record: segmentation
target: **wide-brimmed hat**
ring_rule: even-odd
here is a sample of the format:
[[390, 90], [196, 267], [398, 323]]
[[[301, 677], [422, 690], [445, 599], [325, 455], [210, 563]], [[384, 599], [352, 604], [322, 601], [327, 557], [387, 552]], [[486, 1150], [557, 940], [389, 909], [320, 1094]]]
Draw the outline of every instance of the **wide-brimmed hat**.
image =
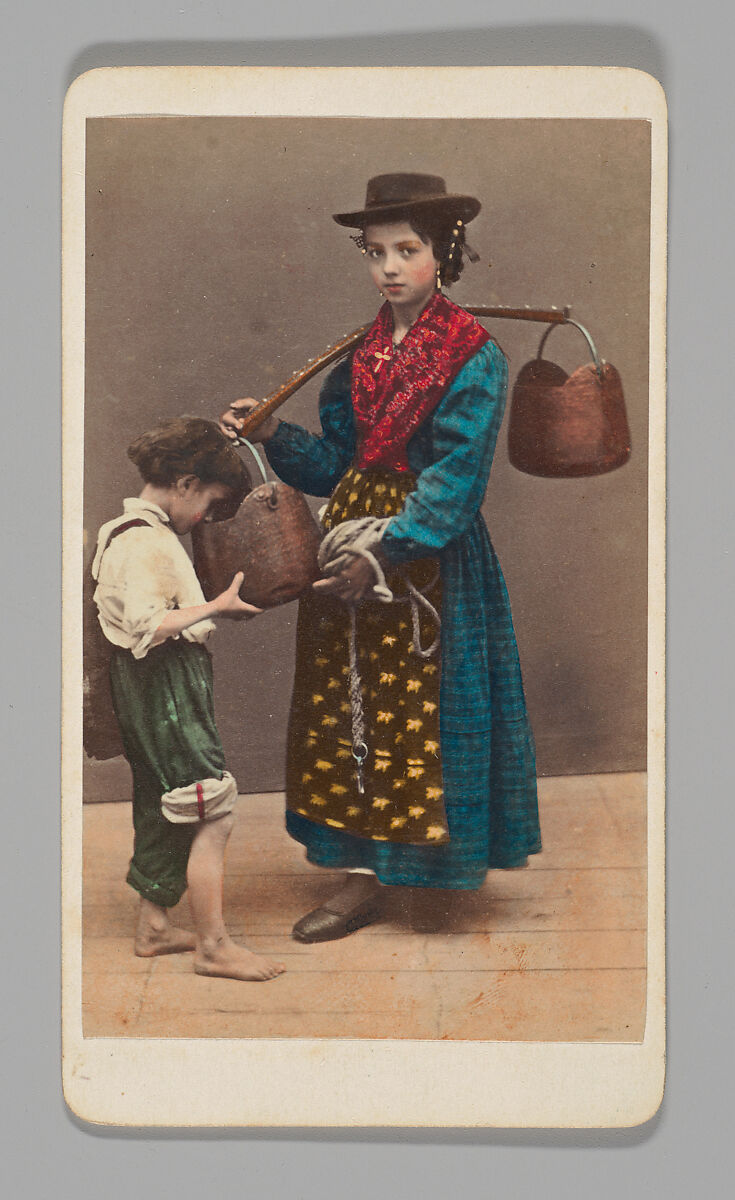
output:
[[395, 219], [406, 213], [444, 212], [453, 219], [460, 219], [466, 223], [472, 220], [480, 210], [481, 204], [477, 199], [468, 195], [447, 193], [445, 179], [433, 175], [406, 173], [383, 174], [372, 178], [367, 183], [365, 207], [361, 210], [333, 215], [333, 219], [342, 226], [362, 228], [368, 223]]

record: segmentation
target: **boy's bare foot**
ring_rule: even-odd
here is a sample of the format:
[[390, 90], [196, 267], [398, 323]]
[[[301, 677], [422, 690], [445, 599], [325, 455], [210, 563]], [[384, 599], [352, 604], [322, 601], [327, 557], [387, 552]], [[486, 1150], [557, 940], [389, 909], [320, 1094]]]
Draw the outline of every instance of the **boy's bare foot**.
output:
[[141, 957], [152, 957], [160, 955], [189, 952], [196, 949], [196, 938], [192, 932], [175, 927], [170, 924], [167, 910], [141, 897], [139, 915], [134, 944], [134, 955]]
[[201, 975], [227, 978], [244, 981], [269, 981], [285, 971], [285, 966], [252, 952], [229, 939], [221, 939], [211, 945], [203, 945], [198, 951], [194, 961], [194, 971]]
[[168, 925], [164, 930], [157, 930], [149, 928], [143, 930], [139, 928], [136, 934], [134, 945], [134, 952], [137, 957], [151, 957], [161, 955], [188, 952], [196, 949], [196, 936], [191, 932]]

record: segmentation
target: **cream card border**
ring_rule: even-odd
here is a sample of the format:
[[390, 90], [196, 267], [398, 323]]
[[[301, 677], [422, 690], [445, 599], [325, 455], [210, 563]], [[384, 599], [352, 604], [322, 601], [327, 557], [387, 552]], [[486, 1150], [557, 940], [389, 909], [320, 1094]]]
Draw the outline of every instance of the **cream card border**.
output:
[[[647, 1120], [657, 1109], [663, 1089], [665, 1041], [664, 988], [664, 841], [665, 353], [667, 134], [665, 96], [653, 77], [627, 68], [540, 67], [436, 68], [333, 68], [127, 67], [91, 71], [76, 80], [66, 96], [63, 137], [63, 635], [62, 778], [63, 1087], [68, 1105], [84, 1120], [127, 1126], [419, 1126], [588, 1127], [631, 1126]], [[642, 1044], [378, 1041], [322, 1039], [204, 1040], [83, 1038], [81, 1016], [82, 741], [81, 646], [82, 513], [84, 357], [84, 236], [85, 122], [88, 117], [178, 115], [645, 119], [652, 125], [650, 362], [649, 718], [647, 1020]]]

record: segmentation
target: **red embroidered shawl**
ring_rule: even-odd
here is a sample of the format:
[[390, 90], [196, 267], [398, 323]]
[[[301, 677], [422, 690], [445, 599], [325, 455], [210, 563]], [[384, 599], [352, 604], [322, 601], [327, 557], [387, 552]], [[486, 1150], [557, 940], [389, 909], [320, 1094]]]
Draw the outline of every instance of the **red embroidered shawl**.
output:
[[394, 348], [392, 344], [393, 323], [391, 305], [386, 301], [353, 358], [352, 375], [352, 399], [358, 438], [355, 466], [359, 468], [379, 466], [398, 471], [408, 471], [406, 445], [423, 421], [436, 407], [459, 370], [489, 339], [489, 335], [474, 317], [437, 291], [400, 344]]

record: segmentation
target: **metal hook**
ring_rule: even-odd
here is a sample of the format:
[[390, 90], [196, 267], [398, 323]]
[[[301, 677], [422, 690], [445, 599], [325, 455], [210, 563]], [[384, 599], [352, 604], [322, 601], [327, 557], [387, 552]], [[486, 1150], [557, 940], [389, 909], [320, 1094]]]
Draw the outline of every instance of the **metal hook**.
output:
[[363, 771], [363, 766], [368, 754], [368, 749], [365, 741], [353, 743], [352, 753], [356, 763], [357, 781], [358, 792], [362, 797], [365, 793]]
[[353, 744], [352, 751], [353, 756], [358, 764], [362, 765], [365, 761], [368, 755], [368, 749], [366, 744], [364, 741]]

